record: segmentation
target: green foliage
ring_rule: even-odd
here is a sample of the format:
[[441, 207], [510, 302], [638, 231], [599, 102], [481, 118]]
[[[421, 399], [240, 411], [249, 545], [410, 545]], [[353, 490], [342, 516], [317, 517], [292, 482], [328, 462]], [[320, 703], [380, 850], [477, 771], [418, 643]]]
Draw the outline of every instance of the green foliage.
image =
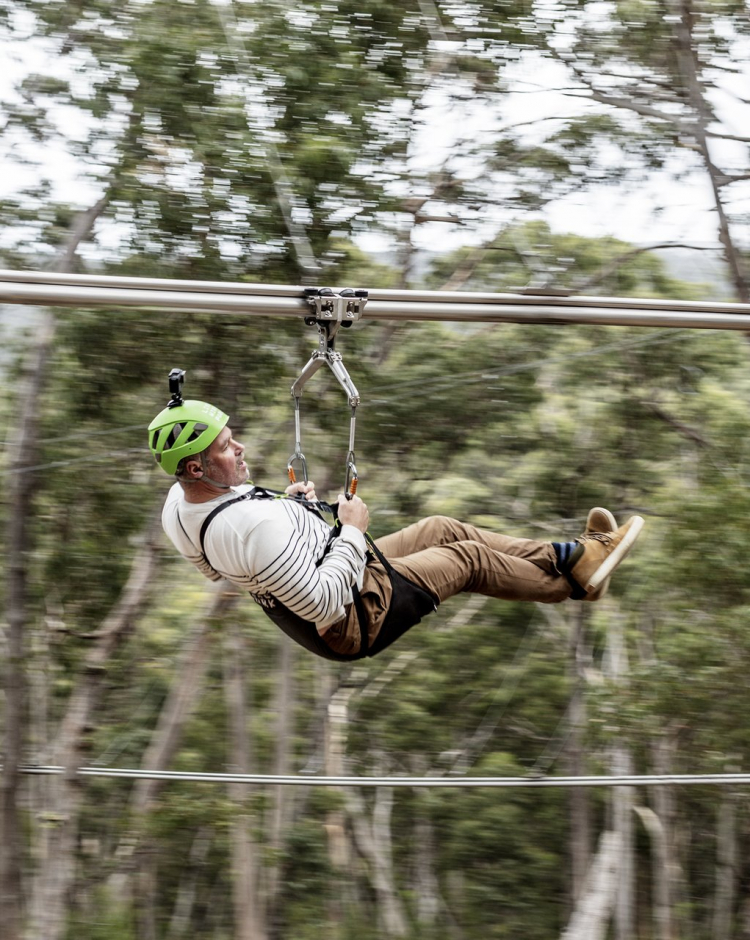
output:
[[132, 913], [128, 907], [112, 905], [109, 900], [105, 891], [96, 891], [92, 907], [97, 911], [95, 915], [75, 915], [71, 918], [66, 935], [69, 940], [85, 937], [89, 940], [137, 940], [133, 922]]
[[[443, 846], [443, 864], [447, 873], [459, 874], [461, 921], [474, 933], [499, 938], [519, 936], [519, 932], [529, 930], [539, 936], [554, 936], [562, 925], [559, 920], [565, 888], [558, 847], [563, 840], [564, 796], [548, 791], [475, 789], [461, 792], [458, 798], [445, 803], [440, 825], [451, 833]], [[523, 772], [511, 755], [498, 752], [477, 767], [477, 772], [487, 776], [519, 776]], [[529, 883], [545, 887], [530, 897]]]
[[564, 290], [587, 295], [684, 299], [698, 299], [711, 290], [708, 285], [688, 284], [669, 277], [662, 262], [658, 257], [613, 238], [594, 239], [576, 235], [552, 232], [547, 224], [542, 222], [530, 222], [507, 228], [492, 242], [477, 252], [465, 248], [438, 258], [431, 267], [428, 279], [429, 286], [438, 288], [459, 265], [471, 263], [469, 278], [465, 282], [465, 290], [503, 292], [526, 286], [545, 286], [536, 283], [541, 275], [557, 290]]

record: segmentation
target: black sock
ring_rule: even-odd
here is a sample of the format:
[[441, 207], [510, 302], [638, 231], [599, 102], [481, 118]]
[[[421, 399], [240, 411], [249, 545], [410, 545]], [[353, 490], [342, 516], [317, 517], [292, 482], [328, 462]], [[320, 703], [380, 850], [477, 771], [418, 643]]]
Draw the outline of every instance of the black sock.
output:
[[570, 584], [572, 589], [570, 597], [574, 600], [580, 600], [586, 596], [586, 591], [574, 579], [570, 573], [571, 569], [582, 553], [583, 549], [579, 542], [573, 542], [559, 543], [553, 542], [552, 544], [557, 556], [557, 561], [558, 567], [562, 574], [566, 577]]
[[556, 553], [558, 566], [561, 571], [569, 570], [571, 559], [575, 551], [578, 547], [578, 542], [574, 541], [572, 542], [562, 542], [564, 543], [553, 542], [552, 545]]

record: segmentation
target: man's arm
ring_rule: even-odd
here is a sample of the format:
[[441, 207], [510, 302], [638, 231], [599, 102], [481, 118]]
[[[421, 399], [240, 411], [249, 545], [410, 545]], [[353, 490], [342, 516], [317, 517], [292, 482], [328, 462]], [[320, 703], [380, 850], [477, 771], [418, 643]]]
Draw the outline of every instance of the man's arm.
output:
[[362, 526], [366, 526], [367, 510], [361, 500], [356, 498], [338, 509], [342, 524], [340, 533], [322, 560], [317, 564], [326, 536], [314, 516], [299, 507], [282, 500], [276, 505], [283, 507], [284, 515], [277, 519], [266, 519], [255, 528], [247, 543], [247, 562], [254, 579], [263, 590], [304, 619], [323, 625], [333, 622], [344, 615], [344, 606], [352, 602], [352, 591], [366, 562], [366, 546]]

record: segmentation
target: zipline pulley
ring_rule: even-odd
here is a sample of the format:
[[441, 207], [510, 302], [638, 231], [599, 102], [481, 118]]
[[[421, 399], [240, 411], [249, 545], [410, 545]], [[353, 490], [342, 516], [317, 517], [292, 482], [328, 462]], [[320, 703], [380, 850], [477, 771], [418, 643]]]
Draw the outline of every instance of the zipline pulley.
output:
[[324, 365], [328, 365], [347, 396], [351, 411], [350, 418], [349, 449], [346, 461], [345, 495], [350, 498], [356, 493], [358, 480], [354, 449], [357, 407], [360, 402], [360, 396], [345, 367], [341, 355], [335, 349], [335, 338], [340, 327], [348, 328], [361, 317], [369, 293], [365, 290], [344, 289], [337, 293], [329, 288], [307, 288], [304, 293], [313, 313], [305, 318], [305, 323], [310, 326], [316, 326], [318, 331], [318, 349], [313, 352], [310, 359], [291, 388], [295, 410], [295, 450], [289, 459], [287, 470], [290, 482], [295, 484], [301, 474], [303, 482], [308, 483], [307, 462], [301, 447], [300, 399], [304, 387], [311, 377]]

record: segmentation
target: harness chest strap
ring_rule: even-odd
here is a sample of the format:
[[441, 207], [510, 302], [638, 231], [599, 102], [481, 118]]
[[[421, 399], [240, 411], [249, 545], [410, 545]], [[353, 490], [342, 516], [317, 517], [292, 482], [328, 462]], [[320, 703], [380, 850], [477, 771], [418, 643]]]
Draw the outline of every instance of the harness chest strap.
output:
[[[369, 638], [366, 626], [367, 622], [356, 585], [353, 585], [353, 600], [359, 621], [361, 638], [359, 651], [355, 654], [338, 654], [328, 646], [318, 632], [315, 624], [311, 621], [307, 621], [276, 600], [273, 608], [260, 605], [265, 614], [293, 640], [311, 652], [324, 658], [339, 661], [349, 661], [363, 658], [369, 654]], [[216, 516], [231, 505], [249, 499], [263, 499], [286, 498], [285, 494], [278, 493], [255, 485], [250, 491], [232, 499], [224, 501], [212, 510], [202, 524], [199, 537], [201, 554], [204, 561], [216, 572], [205, 554], [205, 538], [209, 525]], [[335, 517], [335, 508], [321, 501], [295, 500], [322, 519], [320, 510], [331, 512]], [[321, 561], [325, 558], [339, 532], [338, 527], [334, 526], [331, 530]]]

